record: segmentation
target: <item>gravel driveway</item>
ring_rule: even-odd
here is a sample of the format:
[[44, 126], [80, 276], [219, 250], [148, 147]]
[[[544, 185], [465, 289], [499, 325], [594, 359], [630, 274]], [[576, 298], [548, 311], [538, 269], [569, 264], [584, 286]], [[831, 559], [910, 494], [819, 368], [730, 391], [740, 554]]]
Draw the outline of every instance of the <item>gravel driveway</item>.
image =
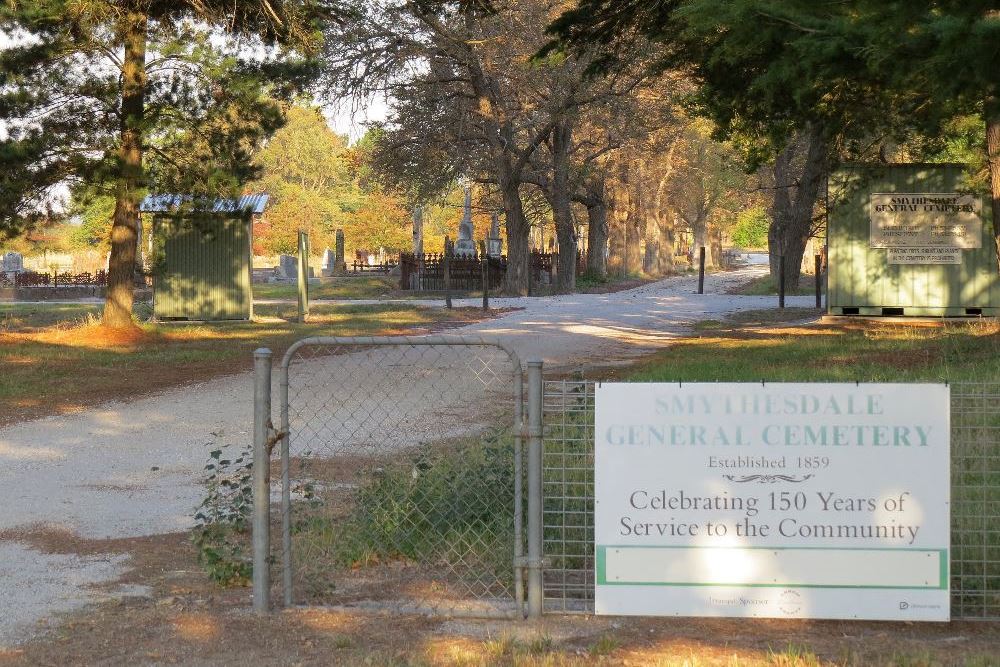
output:
[[[41, 525], [60, 528], [91, 539], [130, 537], [178, 531], [190, 527], [192, 510], [203, 494], [198, 481], [209, 451], [220, 445], [244, 446], [248, 441], [251, 422], [251, 375], [247, 373], [165, 392], [126, 403], [111, 403], [77, 414], [45, 418], [0, 429], [0, 532], [28, 531]], [[725, 295], [726, 289], [767, 271], [763, 266], [706, 277], [706, 295], [695, 295], [696, 277], [672, 278], [614, 294], [561, 296], [546, 298], [493, 299], [492, 306], [524, 308], [500, 318], [470, 325], [448, 333], [495, 336], [514, 348], [523, 360], [542, 357], [548, 366], [569, 369], [592, 361], [641, 354], [684, 334], [692, 323], [739, 310], [773, 307], [776, 298]], [[104, 557], [42, 554], [21, 541], [1, 541], [0, 600], [0, 648], [30, 636], [39, 621], [97, 598], [87, 587], [98, 582], [115, 580], [127, 565], [126, 556], [110, 554]], [[788, 305], [810, 305], [812, 297], [793, 297]]]

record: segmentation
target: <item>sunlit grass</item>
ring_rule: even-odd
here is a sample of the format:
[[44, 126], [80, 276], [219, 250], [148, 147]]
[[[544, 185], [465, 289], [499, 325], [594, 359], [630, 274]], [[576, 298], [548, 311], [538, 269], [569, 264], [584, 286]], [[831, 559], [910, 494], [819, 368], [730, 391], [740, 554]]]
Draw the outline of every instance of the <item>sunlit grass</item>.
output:
[[[778, 295], [778, 282], [769, 275], [761, 276], [731, 291], [735, 294], [754, 296]], [[786, 295], [792, 296], [797, 295], [813, 295], [815, 291], [815, 274], [803, 272], [800, 277], [799, 285], [797, 289], [786, 288]], [[825, 286], [821, 284], [821, 291], [825, 294]]]
[[[342, 277], [326, 278], [310, 282], [309, 295], [311, 299], [374, 299], [390, 297], [398, 298], [399, 279], [386, 276], [364, 276], [362, 277]], [[292, 281], [282, 283], [263, 283], [253, 285], [253, 295], [255, 299], [284, 299], [293, 300], [297, 299], [297, 285]]]
[[50, 304], [30, 306], [5, 306], [1, 312], [9, 314], [5, 327], [0, 329], [0, 368], [4, 368], [0, 385], [0, 423], [12, 421], [20, 416], [57, 412], [102, 400], [130, 396], [250, 368], [252, 350], [263, 345], [272, 348], [276, 356], [297, 339], [313, 335], [363, 336], [407, 333], [449, 322], [459, 323], [476, 320], [482, 312], [474, 309], [432, 309], [403, 305], [343, 306], [313, 306], [308, 323], [295, 323], [296, 306], [257, 306], [259, 321], [203, 323], [140, 323], [137, 329], [127, 332], [109, 332], [100, 326], [100, 306], [69, 308]]
[[630, 379], [644, 381], [935, 381], [992, 380], [1000, 376], [1000, 324], [990, 321], [923, 326], [873, 323], [744, 329], [727, 322], [713, 321], [701, 327], [702, 336], [682, 340], [638, 366], [630, 375]]

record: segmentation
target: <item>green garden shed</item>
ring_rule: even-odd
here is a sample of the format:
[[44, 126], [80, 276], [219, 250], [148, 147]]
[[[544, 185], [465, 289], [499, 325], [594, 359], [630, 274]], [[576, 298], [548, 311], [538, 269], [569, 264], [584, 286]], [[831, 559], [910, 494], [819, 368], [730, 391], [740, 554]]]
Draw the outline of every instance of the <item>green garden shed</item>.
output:
[[984, 195], [968, 191], [963, 165], [922, 164], [876, 166], [860, 165], [840, 169], [830, 176], [828, 194], [828, 313], [835, 315], [914, 316], [950, 317], [987, 315], [996, 316], [1000, 311], [1000, 283], [989, 201]]
[[188, 198], [178, 195], [150, 195], [141, 203], [140, 211], [151, 217], [154, 318], [161, 320], [249, 320], [253, 314], [252, 285], [252, 226], [255, 217], [262, 214], [269, 199], [265, 193], [231, 199], [215, 200], [210, 211], [191, 212]]

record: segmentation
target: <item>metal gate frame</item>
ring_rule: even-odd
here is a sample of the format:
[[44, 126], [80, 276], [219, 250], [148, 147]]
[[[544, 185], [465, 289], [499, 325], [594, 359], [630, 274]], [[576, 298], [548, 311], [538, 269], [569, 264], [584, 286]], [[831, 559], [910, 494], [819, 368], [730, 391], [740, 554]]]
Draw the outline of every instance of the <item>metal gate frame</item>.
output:
[[[253, 515], [252, 527], [253, 555], [253, 610], [264, 614], [271, 609], [270, 588], [271, 541], [270, 536], [270, 464], [273, 448], [280, 443], [282, 538], [281, 555], [283, 602], [285, 607], [293, 606], [291, 527], [289, 380], [291, 363], [300, 349], [310, 346], [322, 346], [332, 348], [355, 346], [380, 347], [420, 347], [433, 346], [494, 347], [505, 353], [511, 364], [514, 408], [514, 552], [512, 556], [514, 575], [514, 604], [518, 617], [540, 618], [542, 611], [542, 508], [542, 361], [533, 359], [527, 362], [528, 393], [527, 420], [524, 413], [524, 370], [517, 354], [507, 346], [493, 339], [481, 337], [435, 335], [415, 337], [311, 337], [299, 340], [290, 346], [282, 358], [278, 370], [279, 428], [275, 429], [272, 422], [271, 389], [272, 351], [262, 347], [254, 352]], [[522, 500], [525, 494], [523, 441], [527, 438], [527, 515]], [[526, 515], [528, 523], [526, 558], [524, 522]], [[525, 579], [527, 583], [527, 604], [525, 604]], [[462, 615], [453, 611], [448, 615]]]

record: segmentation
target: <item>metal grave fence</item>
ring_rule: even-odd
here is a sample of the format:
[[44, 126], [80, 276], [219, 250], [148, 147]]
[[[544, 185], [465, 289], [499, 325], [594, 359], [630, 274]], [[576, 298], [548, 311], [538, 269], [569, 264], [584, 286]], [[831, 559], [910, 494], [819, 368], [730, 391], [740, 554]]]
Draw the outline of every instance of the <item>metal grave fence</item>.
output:
[[[546, 381], [543, 394], [543, 498], [544, 610], [556, 613], [592, 613], [594, 608], [594, 457], [594, 383], [585, 381]], [[951, 564], [952, 618], [968, 620], [1000, 620], [1000, 383], [951, 383], [951, 524]]]
[[[280, 522], [265, 507], [255, 515], [255, 562], [271, 561], [277, 575], [272, 589], [269, 572], [255, 572], [255, 609], [269, 609], [272, 590], [284, 605], [324, 605], [362, 610], [485, 616], [519, 616], [522, 610], [522, 427], [523, 384], [521, 363], [513, 352], [485, 339], [448, 336], [377, 338], [309, 338], [293, 344], [277, 367], [279, 424], [276, 430], [259, 418], [254, 439], [274, 446], [273, 474], [280, 477]], [[271, 414], [266, 396], [255, 403], [261, 416]], [[269, 549], [270, 523], [281, 538]], [[266, 393], [270, 381], [258, 380], [258, 393]], [[271, 488], [269, 481], [257, 479], [260, 490]], [[258, 351], [258, 364], [265, 364], [266, 351]], [[267, 466], [254, 466], [264, 478]]]

